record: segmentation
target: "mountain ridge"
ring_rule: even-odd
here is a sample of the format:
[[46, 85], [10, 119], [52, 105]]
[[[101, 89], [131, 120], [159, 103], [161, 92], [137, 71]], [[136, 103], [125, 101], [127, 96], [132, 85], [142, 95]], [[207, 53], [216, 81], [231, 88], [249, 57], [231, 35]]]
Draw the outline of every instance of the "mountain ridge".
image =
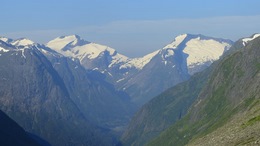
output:
[[231, 145], [250, 144], [255, 145], [259, 144], [259, 124], [256, 119], [259, 115], [259, 66], [256, 64], [259, 64], [260, 37], [258, 37], [245, 44], [242, 50], [238, 50], [224, 57], [216, 66], [211, 74], [207, 84], [200, 92], [196, 100], [190, 108], [188, 114], [180, 120], [175, 123], [169, 128], [163, 132], [155, 139], [147, 145], [172, 145], [173, 143], [177, 145], [225, 145]]
[[[168, 88], [188, 79], [191, 75], [204, 69], [211, 65], [211, 63], [219, 59], [219, 58], [230, 46], [233, 42], [229, 40], [210, 37], [201, 35], [183, 34], [184, 35], [177, 36], [173, 42], [160, 49], [142, 57], [132, 58], [119, 54], [116, 50], [109, 47], [93, 43], [89, 43], [82, 46], [72, 46], [68, 44], [82, 39], [76, 36], [76, 35], [60, 37], [51, 41], [46, 45], [49, 47], [68, 57], [75, 57], [79, 59], [81, 63], [86, 69], [98, 71], [106, 75], [106, 80], [114, 85], [118, 90], [122, 90], [128, 93], [135, 104], [139, 106], [150, 100], [150, 99]], [[150, 87], [149, 78], [151, 76], [158, 76], [160, 73], [165, 76], [158, 77], [157, 81], [161, 82], [160, 88]], [[73, 37], [72, 41], [64, 41], [66, 44], [59, 42], [63, 39], [69, 38]], [[170, 76], [176, 76], [174, 79], [167, 81]], [[66, 48], [66, 52], [62, 49], [67, 45], [71, 48]], [[205, 53], [196, 53], [203, 50]], [[59, 46], [59, 44], [63, 44], [63, 46]], [[159, 69], [158, 66], [162, 66]]]
[[[121, 56], [125, 59], [119, 60], [119, 63], [123, 62], [126, 63], [119, 68], [134, 67], [137, 69], [141, 69], [147, 64], [145, 63], [139, 63], [138, 59], [139, 60], [141, 60], [140, 62], [148, 62], [143, 60], [148, 60], [142, 58], [149, 58], [147, 59], [154, 57], [155, 54], [159, 52], [159, 50], [161, 51], [165, 49], [178, 47], [179, 44], [186, 39], [197, 38], [201, 38], [205, 40], [216, 40], [222, 43], [223, 42], [227, 42], [230, 44], [234, 43], [230, 40], [217, 38], [212, 37], [208, 37], [200, 34], [196, 35], [192, 34], [183, 34], [176, 37], [173, 42], [160, 49], [148, 54], [141, 57], [134, 58], [126, 57], [125, 55], [119, 54], [119, 56]], [[98, 45], [99, 44], [89, 42], [84, 40], [77, 35], [71, 35], [69, 36], [64, 36], [56, 38], [48, 42], [46, 45], [47, 46], [51, 48], [68, 57], [74, 57], [79, 58], [76, 56], [72, 56], [74, 55], [64, 53], [63, 51], [65, 51], [65, 52], [69, 50], [70, 49], [65, 46], [72, 44], [71, 43], [75, 45], [69, 47], [72, 47], [70, 48], [77, 46], [77, 43], [76, 42], [84, 41], [83, 45], [78, 45], [81, 46], [88, 44], [94, 44]], [[101, 52], [89, 52], [91, 53], [85, 52], [88, 54], [95, 54], [95, 56], [91, 57], [88, 58], [92, 59], [97, 58], [99, 54], [107, 50], [110, 52], [110, 55], [117, 54], [117, 53], [114, 49], [107, 46], [101, 45], [102, 49], [101, 48]], [[179, 37], [184, 37], [181, 42], [175, 42], [177, 41], [181, 41], [177, 39], [181, 38]], [[65, 40], [68, 40], [65, 38], [72, 38], [68, 41]], [[113, 63], [108, 65], [111, 67], [113, 64]], [[75, 51], [74, 54], [76, 54], [79, 52]], [[64, 44], [60, 46], [59, 43]], [[62, 41], [64, 38], [65, 42]], [[95, 48], [95, 46], [92, 47]], [[67, 49], [64, 48], [66, 47]]]

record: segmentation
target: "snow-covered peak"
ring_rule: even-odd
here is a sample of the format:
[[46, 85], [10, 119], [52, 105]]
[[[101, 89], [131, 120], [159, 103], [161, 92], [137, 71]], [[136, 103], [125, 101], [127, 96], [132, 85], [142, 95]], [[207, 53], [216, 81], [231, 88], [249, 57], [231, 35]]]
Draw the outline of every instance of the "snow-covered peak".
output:
[[70, 49], [72, 50], [67, 50], [64, 52], [62, 53], [66, 53], [63, 55], [67, 56], [79, 58], [81, 61], [84, 57], [88, 57], [89, 59], [93, 59], [99, 56], [99, 54], [106, 51], [110, 53], [108, 54], [111, 55], [111, 56], [117, 52], [113, 49], [109, 47], [102, 45], [94, 43], [90, 43], [82, 46], [77, 46], [73, 48]]
[[231, 47], [231, 44], [230, 44], [226, 42], [220, 42], [212, 39], [206, 40], [201, 40], [198, 38], [194, 39], [193, 39], [186, 43], [186, 46], [183, 52], [189, 55], [187, 59], [187, 64], [190, 65], [205, 62], [210, 61], [212, 62], [218, 59], [227, 49]]
[[158, 52], [161, 56], [163, 61], [170, 61], [172, 60], [167, 58], [174, 56], [175, 56], [176, 52], [180, 52], [177, 54], [183, 54], [182, 56], [185, 60], [183, 61], [187, 63], [187, 67], [191, 75], [201, 70], [202, 66], [208, 66], [213, 62], [217, 60], [222, 56], [224, 52], [230, 48], [233, 42], [229, 40], [222, 39], [204, 36], [203, 35], [183, 34], [184, 35], [177, 36], [172, 43], [171, 43], [167, 45]]
[[34, 42], [30, 40], [25, 38], [20, 38], [22, 39], [18, 39], [11, 42], [12, 45], [17, 46], [25, 46], [34, 44]]
[[242, 40], [244, 46], [249, 42], [260, 36], [260, 34], [255, 34], [251, 37], [242, 39]]
[[127, 61], [128, 59], [127, 57], [116, 52], [116, 50], [107, 46], [98, 44], [96, 43], [91, 43], [84, 40], [79, 37], [80, 36], [74, 35], [70, 35], [72, 36], [65, 36], [57, 38], [53, 40], [48, 43], [47, 44], [48, 47], [68, 57], [78, 58], [81, 62], [84, 62], [84, 60], [88, 59], [92, 60], [103, 54], [107, 54], [111, 56], [110, 64], [107, 66], [110, 67], [118, 63], [123, 63]]
[[72, 47], [73, 46], [80, 46], [90, 43], [82, 39], [77, 35], [71, 35], [69, 36], [63, 36], [56, 38], [53, 40], [47, 43], [47, 46], [57, 51], [64, 50], [66, 50]]
[[164, 47], [163, 49], [173, 48], [173, 49], [177, 48], [180, 44], [180, 43], [184, 42], [183, 41], [187, 36], [187, 34], [183, 34], [178, 36], [177, 36], [172, 43], [169, 44]]
[[[155, 56], [160, 55], [163, 61], [169, 61], [174, 60], [168, 58], [173, 56], [175, 55], [175, 51], [177, 51], [184, 56], [187, 56], [186, 60], [188, 69], [190, 69], [194, 68], [199, 65], [206, 64], [204, 63], [210, 64], [214, 61], [219, 59], [219, 58], [224, 52], [225, 51], [231, 47], [231, 41], [227, 40], [209, 37], [201, 35], [183, 34], [176, 37], [173, 42], [167, 45], [161, 49], [149, 54], [144, 56], [145, 57], [131, 59], [125, 64], [120, 67], [123, 68], [129, 68], [134, 66], [138, 69], [141, 69], [152, 60]], [[196, 73], [194, 71], [190, 71], [190, 74]]]
[[6, 43], [9, 43], [14, 40], [11, 39], [6, 37], [0, 37], [0, 40]]

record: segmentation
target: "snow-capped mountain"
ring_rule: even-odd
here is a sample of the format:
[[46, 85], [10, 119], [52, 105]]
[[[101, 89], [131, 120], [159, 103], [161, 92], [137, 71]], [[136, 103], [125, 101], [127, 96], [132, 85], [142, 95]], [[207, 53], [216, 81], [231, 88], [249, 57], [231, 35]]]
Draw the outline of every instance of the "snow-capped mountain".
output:
[[77, 58], [80, 59], [81, 62], [83, 62], [83, 60], [87, 58], [90, 59], [94, 59], [98, 57], [101, 53], [108, 52], [109, 55], [113, 56], [114, 61], [113, 62], [113, 63], [109, 65], [112, 66], [114, 62], [117, 62], [114, 60], [123, 61], [127, 60], [127, 57], [123, 56], [124, 55], [119, 54], [113, 49], [107, 46], [102, 45], [94, 43], [91, 43], [82, 39], [77, 35], [72, 35], [70, 36], [65, 36], [59, 37], [47, 43], [47, 46], [64, 55], [64, 56]]
[[200, 71], [211, 64], [213, 62], [219, 59], [220, 56], [231, 47], [232, 41], [222, 39], [218, 39], [201, 35], [199, 35], [183, 34], [175, 38], [175, 39], [172, 43], [162, 48], [167, 50], [165, 57], [168, 57], [175, 54], [173, 53], [178, 50], [182, 50], [183, 54], [187, 55], [186, 61], [189, 74], [192, 75], [195, 73]]
[[[134, 66], [136, 68], [140, 70], [151, 61], [152, 58], [158, 54], [161, 54], [165, 64], [167, 64], [166, 58], [167, 58], [174, 55], [177, 50], [181, 48], [182, 49], [184, 53], [188, 55], [187, 60], [187, 66], [189, 70], [189, 74], [193, 74], [196, 72], [192, 72], [192, 69], [199, 67], [197, 66], [202, 66], [206, 63], [208, 65], [209, 65], [213, 62], [219, 59], [220, 56], [227, 50], [231, 47], [232, 41], [228, 40], [212, 38], [213, 37], [208, 37], [201, 35], [182, 34], [184, 35], [177, 36], [173, 42], [167, 45], [162, 49], [158, 50], [154, 52], [144, 56], [145, 57], [129, 59], [125, 64], [121, 66], [121, 68], [125, 68]], [[199, 71], [201, 70], [197, 70], [197, 72]]]
[[22, 38], [14, 40], [6, 37], [0, 37], [0, 40], [6, 43], [16, 46], [25, 46], [34, 44], [35, 43], [31, 40], [26, 38]]
[[[119, 53], [114, 49], [107, 46], [89, 42], [82, 39], [76, 35], [58, 37], [47, 43], [47, 46], [67, 57], [78, 58], [83, 66], [87, 69], [98, 71], [106, 75], [106, 79], [115, 85], [119, 90], [124, 90], [130, 94], [130, 96], [137, 99], [143, 97], [140, 105], [164, 90], [185, 80], [195, 73], [201, 71], [207, 67], [213, 62], [219, 59], [219, 57], [231, 46], [232, 41], [223, 39], [219, 39], [200, 35], [183, 34], [175, 38], [173, 42], [160, 49], [142, 57], [136, 58], [129, 58]], [[158, 84], [153, 86], [151, 82], [157, 82]], [[145, 101], [144, 98], [148, 98]]]
[[34, 42], [28, 39], [24, 38], [19, 39], [15, 40], [8, 38], [4, 37], [0, 37], [0, 55], [1, 57], [2, 53], [9, 52], [11, 49], [11, 51], [15, 51], [17, 53], [13, 53], [16, 55], [21, 54], [22, 57], [26, 58], [24, 51], [26, 49], [30, 47], [28, 46], [35, 44]]
[[26, 48], [27, 49], [30, 47], [25, 45], [27, 43], [23, 40], [22, 40], [21, 44], [19, 40], [12, 41], [14, 40], [6, 38], [1, 37], [0, 40], [0, 56], [4, 55], [3, 54], [3, 53], [7, 53], [7, 52], [11, 51], [14, 53], [12, 54], [17, 56], [17, 55], [21, 54], [21, 57], [26, 58], [25, 53], [24, 53]]
[[125, 72], [121, 71], [120, 73], [120, 66], [129, 60], [129, 58], [125, 56], [120, 54], [114, 49], [107, 46], [89, 42], [82, 39], [78, 36], [76, 35], [72, 35], [70, 36], [64, 36], [56, 38], [53, 40], [47, 43], [47, 46], [62, 54], [67, 57], [69, 57], [78, 58], [83, 66], [87, 69], [90, 70], [96, 70], [102, 73], [107, 75], [108, 80], [112, 81], [111, 82], [115, 81], [120, 78]]
[[140, 64], [138, 67], [138, 72], [131, 76], [125, 78], [118, 83], [119, 88], [126, 91], [133, 99], [137, 104], [141, 105], [168, 88], [173, 86], [188, 79], [192, 75], [197, 72], [201, 71], [211, 65], [212, 63], [220, 58], [224, 52], [230, 48], [233, 42], [229, 40], [215, 38], [199, 35], [183, 34], [175, 38], [173, 42], [167, 45], [161, 49], [154, 52], [141, 58], [132, 59], [127, 62], [123, 67], [129, 65], [136, 64]]

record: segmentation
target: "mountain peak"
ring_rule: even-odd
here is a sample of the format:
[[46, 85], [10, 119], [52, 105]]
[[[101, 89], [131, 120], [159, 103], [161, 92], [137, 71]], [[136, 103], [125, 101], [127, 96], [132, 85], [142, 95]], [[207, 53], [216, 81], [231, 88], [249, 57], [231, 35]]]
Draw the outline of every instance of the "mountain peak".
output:
[[58, 50], [62, 50], [66, 51], [69, 47], [70, 48], [69, 46], [82, 46], [86, 44], [89, 44], [90, 42], [83, 40], [80, 36], [76, 35], [71, 35], [67, 36], [64, 36], [58, 37], [51, 41], [47, 43], [47, 46], [51, 48], [52, 48], [57, 51]]
[[211, 37], [206, 36], [199, 34], [183, 34], [176, 37], [173, 42], [167, 45], [160, 51], [164, 60], [167, 60], [168, 57], [174, 56], [175, 53], [183, 54], [182, 56], [187, 65], [189, 72], [191, 75], [210, 65], [213, 61], [218, 60], [220, 56], [224, 53], [224, 51], [228, 50], [233, 43], [233, 42], [229, 40]]
[[163, 49], [167, 49], [172, 48], [170, 49], [175, 49], [183, 42], [184, 42], [185, 39], [188, 41], [192, 39], [202, 40], [207, 39], [215, 39], [216, 41], [216, 38], [213, 38], [209, 37], [199, 34], [183, 34], [179, 35], [176, 37], [175, 38], [170, 44], [166, 45]]
[[62, 39], [76, 40], [81, 40], [81, 37], [78, 35], [75, 34], [73, 35], [61, 36], [57, 38]]
[[26, 46], [34, 44], [35, 43], [31, 40], [26, 38], [22, 38], [15, 40], [11, 42], [12, 45], [17, 46]]

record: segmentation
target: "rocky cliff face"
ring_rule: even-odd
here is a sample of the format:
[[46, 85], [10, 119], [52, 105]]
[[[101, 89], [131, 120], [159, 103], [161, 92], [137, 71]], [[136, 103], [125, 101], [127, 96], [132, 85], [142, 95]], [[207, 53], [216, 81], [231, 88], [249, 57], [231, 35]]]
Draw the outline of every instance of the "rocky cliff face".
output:
[[80, 63], [78, 59], [73, 59], [62, 56], [57, 57], [57, 54], [49, 53], [44, 53], [51, 62], [53, 66], [58, 73], [61, 77], [65, 84], [65, 85], [68, 90], [71, 99], [77, 106], [83, 114], [86, 117], [92, 122], [101, 127], [112, 130], [112, 131], [121, 133], [122, 131], [129, 121], [131, 116], [132, 116], [135, 108], [133, 104], [130, 101], [130, 97], [126, 93], [116, 90], [113, 85], [105, 81], [104, 75], [96, 71], [87, 71]]

